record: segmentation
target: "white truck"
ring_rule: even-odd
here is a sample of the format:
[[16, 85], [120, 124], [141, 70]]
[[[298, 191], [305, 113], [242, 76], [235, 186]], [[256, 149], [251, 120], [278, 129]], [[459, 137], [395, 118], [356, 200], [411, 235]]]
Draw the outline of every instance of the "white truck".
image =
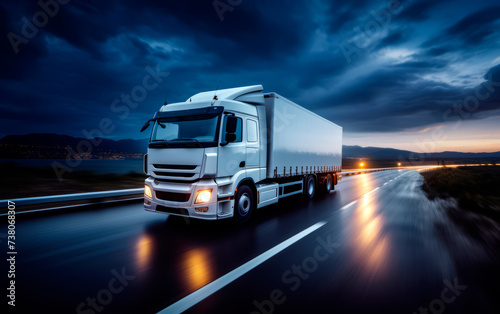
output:
[[253, 210], [276, 203], [282, 198], [300, 193], [311, 199], [318, 193], [331, 191], [340, 179], [342, 148], [342, 128], [275, 93], [263, 93], [262, 85], [243, 87], [199, 93], [180, 103], [166, 104], [143, 127], [141, 132], [154, 122], [147, 153], [144, 157], [144, 171], [149, 176], [145, 181], [144, 208], [149, 211], [209, 220], [233, 217], [240, 222], [247, 221]]

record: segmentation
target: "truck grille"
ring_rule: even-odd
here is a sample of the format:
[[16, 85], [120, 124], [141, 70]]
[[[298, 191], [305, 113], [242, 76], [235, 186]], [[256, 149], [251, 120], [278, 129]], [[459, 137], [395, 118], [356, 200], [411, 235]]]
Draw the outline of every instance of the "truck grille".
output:
[[191, 193], [181, 193], [169, 192], [159, 191], [155, 191], [156, 197], [158, 199], [164, 200], [166, 201], [181, 202], [185, 202], [189, 201]]
[[201, 166], [197, 165], [183, 165], [161, 164], [152, 164], [152, 168], [149, 172], [156, 178], [162, 179], [176, 180], [184, 182], [200, 179]]
[[153, 164], [154, 167], [158, 169], [166, 169], [185, 170], [193, 170], [198, 166], [194, 165], [177, 165], [159, 164]]
[[189, 178], [194, 176], [196, 174], [194, 173], [186, 173], [170, 172], [158, 171], [154, 171], [155, 174], [159, 176], [165, 176], [178, 177], [182, 177]]

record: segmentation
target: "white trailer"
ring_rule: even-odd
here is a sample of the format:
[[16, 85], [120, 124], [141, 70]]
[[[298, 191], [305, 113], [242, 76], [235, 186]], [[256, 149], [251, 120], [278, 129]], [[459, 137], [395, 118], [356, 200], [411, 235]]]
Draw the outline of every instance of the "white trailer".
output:
[[342, 147], [342, 128], [275, 93], [264, 93], [261, 85], [251, 86], [200, 93], [189, 98], [186, 102], [165, 105], [143, 126], [144, 131], [154, 121], [148, 152], [144, 159], [145, 172], [150, 177], [145, 181], [145, 210], [181, 216], [212, 220], [233, 217], [240, 222], [247, 221], [254, 209], [277, 203], [280, 198], [298, 194], [311, 198], [319, 191], [330, 192], [340, 179]]
[[267, 177], [271, 178], [310, 173], [322, 172], [326, 169], [331, 172], [340, 170], [342, 150], [342, 128], [335, 124], [275, 93], [265, 94], [266, 120], [269, 132], [268, 136]]

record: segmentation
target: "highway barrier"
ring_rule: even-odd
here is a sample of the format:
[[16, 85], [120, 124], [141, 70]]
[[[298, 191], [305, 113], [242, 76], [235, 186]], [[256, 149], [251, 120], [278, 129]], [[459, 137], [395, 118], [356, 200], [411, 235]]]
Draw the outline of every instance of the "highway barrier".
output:
[[[16, 207], [31, 205], [50, 204], [50, 205], [60, 203], [76, 201], [91, 200], [95, 201], [88, 204], [96, 204], [98, 203], [113, 202], [109, 201], [102, 202], [100, 200], [118, 197], [129, 196], [137, 196], [136, 198], [140, 198], [139, 195], [143, 194], [145, 188], [137, 188], [135, 189], [129, 189], [108, 191], [92, 192], [69, 194], [46, 196], [22, 198], [4, 200], [0, 200], [0, 208], [7, 208], [10, 200], [10, 202], [14, 202]], [[360, 169], [349, 171], [344, 171], [339, 174], [342, 176], [348, 176], [387, 170], [396, 170], [401, 168], [379, 168], [375, 169]], [[31, 210], [21, 211], [22, 212], [33, 212], [72, 207], [74, 206], [64, 206], [60, 207], [55, 207]], [[131, 200], [131, 198], [120, 200], [115, 201], [124, 201]], [[0, 213], [0, 216], [4, 216], [4, 213]]]
[[374, 169], [359, 169], [351, 171], [344, 171], [339, 174], [343, 176], [357, 175], [366, 173], [382, 171], [391, 170], [397, 170], [401, 168], [376, 168]]
[[[102, 203], [101, 200], [106, 199], [127, 196], [136, 196], [137, 198], [142, 197], [145, 188], [137, 188], [135, 189], [125, 189], [121, 190], [105, 191], [81, 193], [57, 195], [34, 197], [0, 200], [0, 208], [6, 209], [10, 203], [14, 203], [17, 208], [24, 206], [46, 204], [52, 204], [76, 201], [91, 200], [91, 204]], [[55, 209], [57, 208], [43, 208], [45, 209], [22, 211], [23, 212], [31, 212]], [[129, 198], [121, 200], [123, 201], [131, 199]], [[3, 212], [0, 216], [6, 215]], [[60, 209], [64, 207], [56, 207]]]

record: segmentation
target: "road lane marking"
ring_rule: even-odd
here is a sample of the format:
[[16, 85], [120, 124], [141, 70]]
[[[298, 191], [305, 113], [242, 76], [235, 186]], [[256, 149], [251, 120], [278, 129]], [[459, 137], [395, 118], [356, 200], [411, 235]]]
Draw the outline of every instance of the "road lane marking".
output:
[[370, 194], [378, 190], [380, 187], [378, 187], [374, 189], [373, 190], [366, 193], [364, 194], [366, 195]]
[[347, 209], [353, 205], [358, 201], [356, 200], [342, 207], [341, 210], [343, 210]]
[[285, 249], [306, 236], [325, 225], [327, 221], [323, 221], [317, 223], [295, 235], [258, 256], [244, 264], [224, 275], [197, 290], [162, 310], [157, 314], [176, 313], [180, 313], [185, 311], [224, 287], [258, 266]]

